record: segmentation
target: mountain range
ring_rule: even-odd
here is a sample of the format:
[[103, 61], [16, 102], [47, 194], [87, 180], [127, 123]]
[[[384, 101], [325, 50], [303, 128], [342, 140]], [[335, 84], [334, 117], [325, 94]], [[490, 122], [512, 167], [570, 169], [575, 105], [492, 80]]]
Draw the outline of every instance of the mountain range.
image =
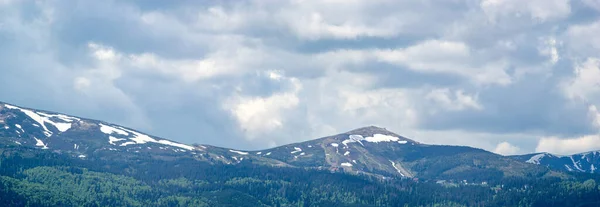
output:
[[[510, 156], [504, 156], [473, 147], [436, 145], [425, 144], [399, 135], [380, 127], [370, 126], [331, 136], [257, 151], [250, 151], [199, 144], [186, 144], [146, 134], [137, 130], [111, 123], [53, 112], [28, 108], [0, 102], [0, 148], [3, 157], [8, 158], [3, 162], [5, 174], [18, 175], [27, 167], [54, 166], [77, 166], [98, 171], [127, 175], [167, 177], [189, 173], [193, 175], [212, 173], [222, 176], [231, 170], [233, 174], [241, 174], [237, 169], [249, 169], [253, 171], [261, 171], [265, 169], [290, 170], [297, 172], [325, 172], [329, 174], [354, 176], [367, 179], [419, 182], [429, 181], [441, 183], [454, 183], [486, 185], [508, 179], [569, 179], [599, 173], [596, 167], [600, 165], [600, 152], [589, 152], [567, 156], [558, 156], [546, 153]], [[151, 167], [158, 165], [169, 169], [170, 174], [161, 174]], [[211, 171], [215, 169], [225, 169], [221, 172]]]
[[382, 177], [397, 177], [436, 179], [468, 179], [467, 173], [489, 174], [491, 178], [499, 178], [505, 175], [520, 175], [547, 172], [545, 167], [559, 171], [573, 171], [591, 173], [599, 173], [596, 166], [600, 166], [600, 151], [564, 156], [558, 156], [547, 153], [540, 153], [505, 157], [484, 150], [463, 146], [448, 146], [424, 144], [401, 136], [382, 128], [370, 126], [331, 136], [300, 143], [296, 143], [258, 151], [247, 151], [217, 147], [208, 145], [189, 145], [158, 137], [152, 136], [136, 130], [110, 123], [47, 111], [26, 108], [0, 102], [0, 141], [4, 144], [47, 150], [89, 160], [98, 159], [123, 159], [143, 154], [158, 159], [192, 158], [199, 161], [235, 164], [250, 160], [263, 165], [325, 169], [357, 174], [364, 174]]

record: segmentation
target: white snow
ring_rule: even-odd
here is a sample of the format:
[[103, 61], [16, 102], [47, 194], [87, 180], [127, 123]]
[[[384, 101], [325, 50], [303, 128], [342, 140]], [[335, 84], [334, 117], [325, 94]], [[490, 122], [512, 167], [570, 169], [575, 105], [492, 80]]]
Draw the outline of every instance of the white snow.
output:
[[308, 145], [308, 148], [312, 148], [312, 145]]
[[13, 141], [17, 144], [20, 145], [22, 145], [21, 142], [17, 141]]
[[128, 138], [131, 140], [137, 143], [138, 144], [144, 144], [150, 142], [158, 143], [156, 142], [159, 142], [149, 136], [132, 130], [126, 130], [133, 134], [133, 138]]
[[108, 125], [100, 124], [100, 130], [104, 133], [110, 135], [114, 133], [115, 133], [127, 136], [128, 135], [129, 135], [126, 131], [109, 126]]
[[400, 144], [406, 144], [409, 142], [405, 140], [402, 140], [397, 142]]
[[242, 155], [249, 155], [247, 154], [249, 153], [240, 151], [232, 150], [228, 150], [231, 152], [236, 153]]
[[74, 117], [66, 116], [68, 115], [57, 114], [51, 115], [53, 114], [48, 114], [41, 112], [36, 112], [39, 114], [46, 117], [51, 117], [61, 119], [62, 121], [69, 122], [77, 121], [81, 120], [81, 119]]
[[390, 160], [389, 160], [391, 163], [394, 169], [396, 169], [399, 174], [404, 177], [405, 176], [401, 171], [395, 164], [395, 162], [394, 162]]
[[353, 165], [351, 163], [347, 162], [343, 163], [342, 162], [341, 166], [346, 167], [352, 167]]
[[114, 145], [115, 145], [115, 142], [122, 141], [126, 139], [116, 138], [112, 136], [109, 136], [109, 144]]
[[4, 129], [9, 129], [11, 127], [7, 126], [4, 126]]
[[399, 138], [397, 137], [387, 135], [379, 134], [375, 134], [371, 137], [367, 137], [366, 136], [365, 141], [374, 143], [385, 142], [395, 142], [399, 141]]
[[303, 156], [306, 154], [303, 152], [298, 155]]
[[336, 147], [338, 147], [340, 145], [336, 143], [331, 143], [331, 146]]
[[187, 145], [173, 142], [166, 140], [159, 140], [158, 143], [166, 145], [168, 145], [181, 148], [185, 149], [190, 150], [190, 151], [194, 149], [194, 147]]
[[[144, 144], [149, 142], [153, 143], [157, 143], [165, 145], [168, 145], [188, 150], [192, 150], [196, 148], [188, 145], [177, 143], [167, 140], [156, 140], [145, 134], [140, 133], [132, 130], [126, 129], [120, 128], [122, 129], [117, 129], [117, 128], [101, 124], [100, 124], [102, 132], [109, 135], [115, 133], [123, 135], [127, 135], [131, 134], [133, 137], [128, 139], [134, 141], [133, 143], [129, 142], [124, 143], [119, 146], [125, 146], [131, 144]], [[122, 140], [124, 139], [119, 139], [109, 136], [109, 143], [113, 144], [113, 142]]]
[[83, 155], [80, 155], [77, 157], [81, 158], [85, 158], [87, 156]]
[[596, 172], [594, 171], [598, 169], [592, 164], [590, 168], [591, 169], [591, 173], [592, 173]]
[[573, 158], [573, 156], [569, 156], [573, 164], [576, 169], [582, 172], [584, 172], [586, 171], [582, 169], [579, 163], [579, 161], [576, 162]]
[[261, 155], [263, 153], [261, 152], [257, 152], [256, 155]]
[[564, 166], [566, 167], [568, 171], [573, 171], [573, 169], [569, 167], [569, 166], [565, 164]]
[[344, 153], [344, 156], [348, 156], [350, 153], [351, 152], [347, 151]]
[[16, 127], [22, 130], [23, 130], [21, 125], [17, 124], [15, 124]]
[[528, 160], [525, 162], [533, 164], [538, 164], [538, 165], [540, 164], [540, 160], [544, 157], [545, 157], [546, 154], [544, 153], [540, 154], [538, 154], [533, 156]]
[[76, 144], [75, 143], [73, 148], [76, 150], [78, 150], [79, 146]]
[[364, 140], [364, 137], [361, 135], [349, 135], [349, 139], [347, 139], [343, 141], [342, 140], [342, 145], [343, 143], [346, 147], [349, 143], [351, 143], [357, 142], [364, 146], [362, 142], [360, 142]]
[[269, 152], [264, 155], [267, 156], [271, 155], [271, 152]]
[[44, 124], [45, 119], [38, 114], [30, 110], [24, 109], [14, 106], [6, 104], [5, 107], [11, 109], [15, 109], [19, 110], [28, 116], [36, 122], [40, 124], [40, 125], [44, 130], [44, 134], [47, 136], [51, 136], [52, 134], [52, 132], [48, 130], [46, 126]]
[[125, 146], [129, 145], [136, 144], [135, 142], [126, 142], [124, 143], [123, 143], [119, 146]]
[[46, 144], [45, 145], [43, 141], [34, 137], [34, 138], [36, 141], [36, 146], [41, 147], [43, 148], [41, 149], [48, 149], [47, 145]]
[[352, 161], [355, 165], [357, 163], [356, 160], [352, 160]]
[[57, 123], [50, 120], [46, 120], [46, 122], [51, 124], [55, 126], [60, 132], [64, 132], [68, 130], [72, 127], [72, 124], [70, 123]]
[[291, 154], [296, 154], [294, 153], [302, 152], [302, 149], [297, 147], [294, 147], [294, 151], [291, 152]]

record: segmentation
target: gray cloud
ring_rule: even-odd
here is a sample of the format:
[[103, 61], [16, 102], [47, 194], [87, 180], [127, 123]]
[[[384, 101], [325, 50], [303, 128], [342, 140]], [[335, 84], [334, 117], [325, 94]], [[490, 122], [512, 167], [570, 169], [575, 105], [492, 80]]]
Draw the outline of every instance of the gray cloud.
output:
[[[579, 150], [576, 140], [593, 140], [598, 132], [590, 107], [600, 107], [594, 79], [584, 79], [580, 72], [595, 74], [595, 69], [588, 59], [597, 56], [600, 46], [597, 5], [588, 0], [532, 0], [524, 4], [520, 1], [461, 0], [429, 2], [376, 0], [328, 1], [188, 1], [44, 1], [0, 1], [0, 66], [2, 70], [0, 94], [4, 101], [27, 106], [52, 110], [124, 124], [150, 133], [184, 142], [209, 144], [246, 149], [262, 148], [315, 138], [367, 125], [379, 125], [424, 142], [447, 144], [465, 144], [505, 153], [522, 153], [537, 150], [557, 150], [561, 140], [567, 140], [571, 151]], [[585, 94], [575, 99], [568, 94]]]

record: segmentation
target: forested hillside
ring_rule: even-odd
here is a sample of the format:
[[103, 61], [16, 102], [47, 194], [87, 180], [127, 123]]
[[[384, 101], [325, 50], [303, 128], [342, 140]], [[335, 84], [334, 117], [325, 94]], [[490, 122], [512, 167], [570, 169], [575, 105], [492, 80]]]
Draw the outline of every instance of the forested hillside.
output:
[[538, 179], [507, 179], [485, 184], [480, 183], [472, 184], [451, 181], [441, 182], [433, 180], [423, 180], [403, 179], [396, 177], [381, 180], [370, 177], [295, 168], [282, 168], [254, 165], [250, 162], [235, 166], [206, 164], [191, 160], [167, 161], [149, 161], [142, 164], [130, 163], [90, 163], [46, 151], [31, 149], [5, 147], [2, 151], [1, 163], [0, 200], [6, 206], [571, 206], [577, 204], [597, 207], [600, 196], [600, 179], [589, 174], [575, 174], [572, 180], [562, 180], [558, 178]]

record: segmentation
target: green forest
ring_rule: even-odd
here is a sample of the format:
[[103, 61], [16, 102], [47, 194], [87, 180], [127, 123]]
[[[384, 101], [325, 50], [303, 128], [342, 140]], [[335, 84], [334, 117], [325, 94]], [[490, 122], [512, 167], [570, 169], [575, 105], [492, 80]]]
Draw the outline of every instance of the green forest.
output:
[[295, 168], [264, 167], [249, 162], [234, 166], [230, 165], [208, 164], [192, 160], [165, 161], [149, 160], [128, 163], [92, 162], [69, 158], [56, 153], [21, 150], [3, 150], [0, 162], [0, 202], [6, 206], [269, 206], [575, 206], [600, 206], [600, 189], [598, 177], [591, 174], [575, 175], [573, 179], [550, 178], [546, 179], [508, 178], [489, 182], [485, 185], [477, 184], [440, 185], [433, 180], [415, 181], [411, 179], [390, 178], [383, 180], [370, 177]]

